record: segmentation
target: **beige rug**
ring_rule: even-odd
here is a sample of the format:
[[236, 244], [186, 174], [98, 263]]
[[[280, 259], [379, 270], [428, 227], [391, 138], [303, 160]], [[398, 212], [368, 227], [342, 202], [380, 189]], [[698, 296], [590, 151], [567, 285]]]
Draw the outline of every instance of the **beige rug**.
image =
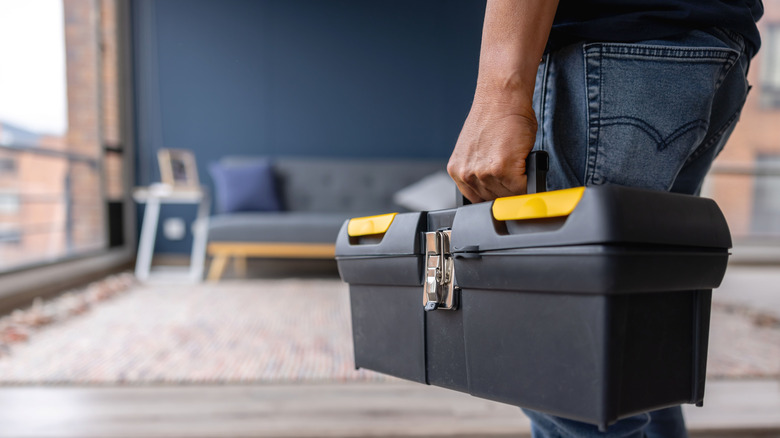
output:
[[214, 383], [312, 381], [385, 380], [383, 376], [365, 371], [356, 371], [353, 366], [346, 287], [339, 280], [266, 280], [262, 281], [229, 281], [212, 284], [177, 286], [135, 286], [129, 291], [104, 302], [87, 312], [45, 327], [31, 335], [28, 342], [13, 344], [8, 355], [0, 360], [0, 383], [75, 383], [98, 384], [121, 383]]
[[[26, 341], [9, 344], [7, 354], [0, 359], [0, 384], [99, 384], [296, 382], [386, 380], [390, 378], [367, 371], [354, 371], [350, 330], [347, 286], [337, 280], [234, 280], [211, 284], [176, 286], [135, 286], [101, 301], [83, 312], [44, 326], [31, 333]], [[711, 378], [780, 377], [780, 324], [770, 318], [762, 322], [760, 312], [716, 303], [713, 309], [708, 373]]]

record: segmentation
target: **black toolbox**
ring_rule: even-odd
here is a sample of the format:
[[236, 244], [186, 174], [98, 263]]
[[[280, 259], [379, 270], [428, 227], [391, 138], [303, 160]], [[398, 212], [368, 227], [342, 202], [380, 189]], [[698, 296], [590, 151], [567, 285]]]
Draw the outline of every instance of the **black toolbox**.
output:
[[714, 201], [704, 198], [610, 185], [605, 185], [518, 196], [449, 210], [393, 214], [348, 220], [342, 227], [335, 248], [341, 278], [349, 284], [356, 366], [406, 379], [465, 392], [481, 397], [598, 425], [602, 430], [622, 417], [682, 403], [703, 403], [711, 293], [720, 284], [726, 268], [731, 239], [725, 219]]

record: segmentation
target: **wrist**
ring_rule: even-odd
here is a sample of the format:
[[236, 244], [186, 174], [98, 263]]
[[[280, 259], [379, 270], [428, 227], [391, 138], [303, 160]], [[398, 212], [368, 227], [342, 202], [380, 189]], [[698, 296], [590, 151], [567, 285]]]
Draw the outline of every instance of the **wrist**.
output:
[[479, 77], [473, 103], [474, 106], [481, 106], [485, 105], [505, 107], [509, 110], [530, 109], [532, 105], [534, 82], [529, 82], [520, 76], [515, 74], [503, 76]]
[[515, 63], [509, 65], [483, 60], [478, 76], [474, 102], [497, 103], [516, 106], [531, 106], [539, 62]]

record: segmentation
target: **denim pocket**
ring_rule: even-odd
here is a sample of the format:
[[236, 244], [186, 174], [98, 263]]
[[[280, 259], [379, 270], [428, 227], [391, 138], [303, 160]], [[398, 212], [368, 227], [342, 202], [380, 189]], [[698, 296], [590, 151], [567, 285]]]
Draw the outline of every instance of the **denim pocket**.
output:
[[705, 137], [709, 128], [713, 99], [724, 78], [740, 56], [740, 52], [726, 47], [690, 47], [612, 43], [596, 43], [583, 45], [587, 94], [588, 142], [585, 175], [586, 184], [613, 183], [662, 190], [669, 190], [681, 168]]

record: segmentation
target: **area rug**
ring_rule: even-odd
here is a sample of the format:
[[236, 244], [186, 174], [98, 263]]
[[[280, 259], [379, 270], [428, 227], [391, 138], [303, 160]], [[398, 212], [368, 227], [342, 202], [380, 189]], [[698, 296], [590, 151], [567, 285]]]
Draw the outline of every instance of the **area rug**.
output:
[[[347, 286], [337, 280], [290, 280], [232, 280], [213, 284], [153, 286], [136, 284], [88, 309], [44, 326], [29, 335], [28, 340], [10, 344], [7, 354], [0, 359], [0, 384], [154, 384], [300, 382], [385, 381], [392, 378], [367, 371], [354, 369], [350, 330]], [[710, 378], [780, 377], [780, 324], [775, 320], [762, 318], [759, 311], [715, 303], [713, 310], [708, 373]]]
[[265, 280], [261, 281], [226, 281], [214, 284], [153, 286], [138, 285], [88, 311], [56, 324], [51, 324], [31, 335], [26, 343], [12, 344], [10, 353], [0, 360], [0, 384], [19, 384], [212, 383], [387, 380], [383, 375], [354, 369], [350, 337], [348, 301], [345, 287], [339, 280]]

